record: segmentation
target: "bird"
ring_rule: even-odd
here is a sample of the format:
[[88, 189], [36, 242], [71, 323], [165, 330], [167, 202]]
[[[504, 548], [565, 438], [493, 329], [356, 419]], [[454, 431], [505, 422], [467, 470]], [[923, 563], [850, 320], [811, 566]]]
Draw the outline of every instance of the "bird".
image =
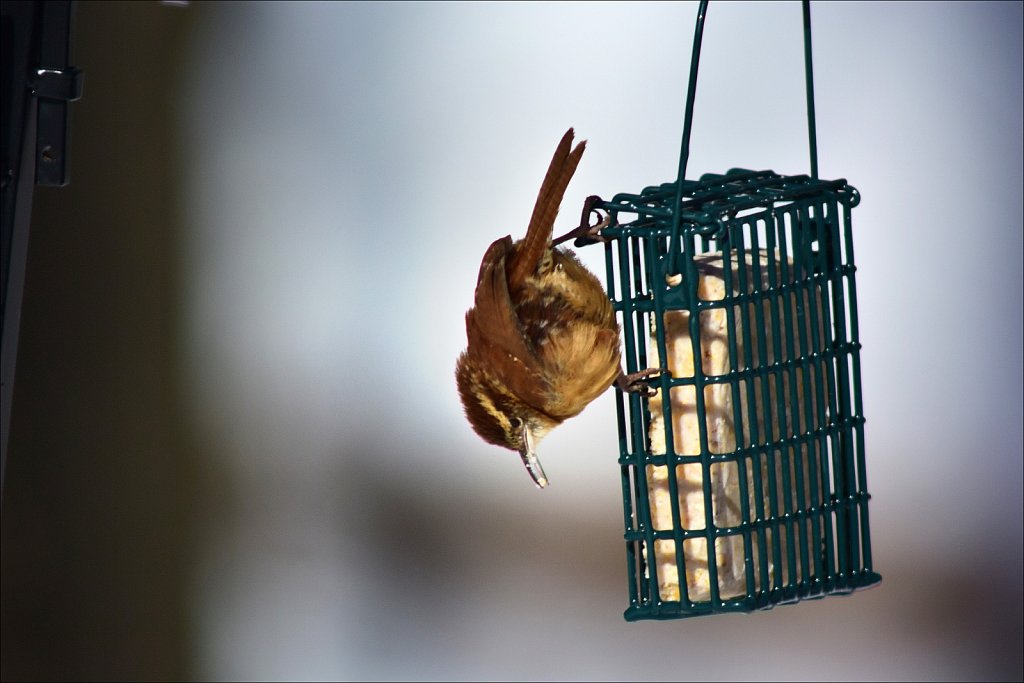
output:
[[472, 307], [466, 313], [467, 348], [456, 359], [456, 385], [467, 419], [474, 431], [486, 442], [518, 452], [537, 489], [550, 484], [537, 455], [537, 445], [553, 429], [580, 412], [614, 383], [626, 391], [654, 392], [643, 380], [661, 373], [658, 368], [625, 375], [621, 368], [619, 328], [613, 307], [600, 282], [573, 253], [556, 245], [577, 236], [576, 245], [603, 240], [599, 231], [608, 224], [608, 217], [591, 226], [590, 218], [602, 200], [596, 196], [587, 197], [579, 227], [552, 241], [555, 219], [568, 184], [576, 170], [586, 146], [585, 139], [573, 148], [574, 130], [570, 127], [558, 144], [543, 181], [524, 238], [514, 242], [510, 234], [495, 240], [485, 251], [479, 270]]

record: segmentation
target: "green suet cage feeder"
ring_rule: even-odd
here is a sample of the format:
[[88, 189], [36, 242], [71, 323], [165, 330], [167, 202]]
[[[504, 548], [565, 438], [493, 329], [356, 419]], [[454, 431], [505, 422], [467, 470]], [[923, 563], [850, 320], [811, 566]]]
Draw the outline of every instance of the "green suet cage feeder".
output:
[[882, 580], [872, 569], [866, 486], [858, 322], [850, 214], [860, 194], [844, 180], [820, 180], [817, 171], [809, 3], [803, 2], [806, 83], [811, 175], [782, 176], [771, 171], [734, 170], [685, 181], [699, 56], [707, 0], [699, 6], [692, 54], [679, 171], [676, 181], [617, 196], [602, 205], [610, 217], [606, 258], [608, 292], [619, 317], [624, 340], [626, 372], [661, 366], [671, 371], [649, 381], [656, 394], [650, 398], [616, 392], [629, 590], [627, 620], [679, 618], [729, 612], [747, 612], [866, 588]]

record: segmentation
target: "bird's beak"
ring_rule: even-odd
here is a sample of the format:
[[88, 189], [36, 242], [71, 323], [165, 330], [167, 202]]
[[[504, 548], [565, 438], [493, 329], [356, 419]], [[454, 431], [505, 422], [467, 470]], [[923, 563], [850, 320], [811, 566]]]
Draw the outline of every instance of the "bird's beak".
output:
[[522, 445], [520, 449], [520, 454], [524, 464], [535, 484], [540, 489], [545, 488], [549, 482], [545, 474], [540, 462], [535, 453], [535, 439], [529, 427], [524, 424], [522, 431]]

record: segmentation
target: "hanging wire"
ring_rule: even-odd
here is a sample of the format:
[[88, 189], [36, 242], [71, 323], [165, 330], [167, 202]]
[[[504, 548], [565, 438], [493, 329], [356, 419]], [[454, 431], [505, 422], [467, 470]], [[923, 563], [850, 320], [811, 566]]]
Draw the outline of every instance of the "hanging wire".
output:
[[[694, 36], [684, 117], [684, 125], [678, 173], [676, 181], [676, 207], [682, 202], [683, 188], [689, 155], [694, 104], [703, 32], [709, 0], [701, 0], [699, 7]], [[818, 171], [813, 76], [810, 0], [802, 0], [806, 91], [809, 146], [810, 154], [811, 178], [818, 179]], [[678, 233], [679, 215], [677, 211], [673, 226], [674, 233]]]
[[677, 207], [682, 195], [682, 184], [684, 180], [688, 161], [692, 123], [695, 94], [698, 71], [703, 29], [709, 0], [701, 0], [698, 11], [691, 58], [690, 70], [684, 118], [684, 126], [677, 180]]
[[807, 101], [807, 112], [811, 170], [811, 177], [818, 180], [818, 170], [816, 134], [812, 58], [811, 24], [810, 13], [810, 0], [802, 0], [803, 10], [804, 46]]

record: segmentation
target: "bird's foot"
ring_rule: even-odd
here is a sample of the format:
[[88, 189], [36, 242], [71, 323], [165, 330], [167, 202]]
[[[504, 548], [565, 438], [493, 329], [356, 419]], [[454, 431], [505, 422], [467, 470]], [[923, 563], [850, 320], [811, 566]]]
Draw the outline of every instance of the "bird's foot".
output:
[[[552, 241], [552, 247], [575, 238], [574, 246], [580, 247], [596, 243], [604, 243], [610, 240], [601, 235], [601, 231], [610, 224], [610, 217], [607, 213], [603, 214], [596, 206], [604, 202], [597, 194], [588, 197], [585, 201], [579, 226], [558, 238]], [[590, 223], [592, 214], [596, 216], [598, 220], [594, 225]]]
[[616, 386], [625, 393], [636, 393], [644, 395], [649, 398], [655, 396], [658, 390], [649, 384], [647, 380], [657, 378], [668, 371], [661, 368], [648, 368], [628, 375], [621, 371], [615, 381]]

